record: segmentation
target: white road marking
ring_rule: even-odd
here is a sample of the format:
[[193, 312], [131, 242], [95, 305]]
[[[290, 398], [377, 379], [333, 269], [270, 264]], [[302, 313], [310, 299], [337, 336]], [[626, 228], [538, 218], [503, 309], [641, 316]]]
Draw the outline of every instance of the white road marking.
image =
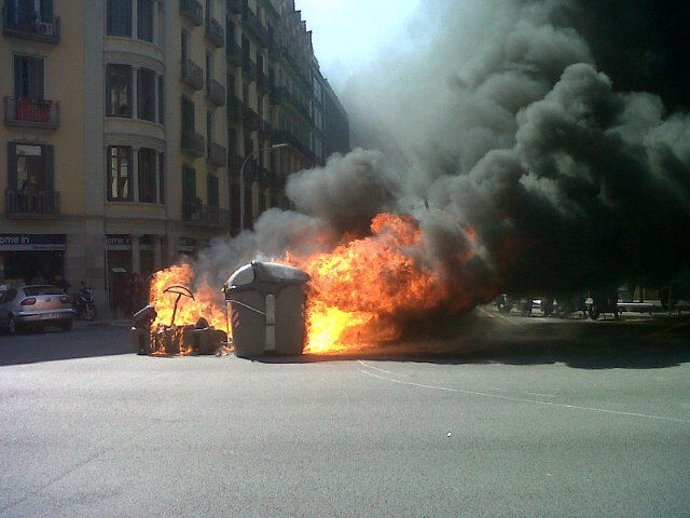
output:
[[[467, 395], [498, 399], [509, 401], [550, 406], [554, 407], [616, 415], [649, 419], [690, 424], [690, 419], [683, 419], [640, 413], [613, 410], [594, 407], [590, 407], [525, 398], [480, 392], [436, 385], [432, 385], [401, 380], [386, 377], [370, 372], [365, 369], [359, 369], [363, 374], [383, 381], [445, 392], [457, 393]], [[383, 370], [369, 365], [361, 360], [357, 360], [361, 365], [369, 369]]]

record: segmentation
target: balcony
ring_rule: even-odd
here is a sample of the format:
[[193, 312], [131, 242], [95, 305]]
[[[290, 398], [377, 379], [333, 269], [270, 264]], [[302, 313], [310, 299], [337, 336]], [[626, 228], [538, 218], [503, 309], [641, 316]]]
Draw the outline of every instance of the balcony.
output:
[[181, 137], [181, 151], [190, 157], [197, 158], [203, 157], [205, 153], [205, 138], [200, 134], [190, 131], [183, 131]]
[[271, 124], [263, 119], [260, 119], [259, 124], [259, 138], [265, 140], [271, 139], [273, 131]]
[[228, 98], [227, 114], [228, 124], [237, 124], [241, 123], [242, 119], [243, 111], [243, 104], [241, 100], [233, 95]]
[[226, 61], [229, 67], [238, 67], [242, 65], [243, 59], [242, 48], [233, 41], [228, 40], [226, 46]]
[[245, 4], [242, 7], [242, 19], [245, 25], [265, 46], [269, 46], [269, 40], [268, 31], [263, 26], [259, 17]]
[[182, 213], [183, 221], [194, 222], [227, 227], [230, 223], [230, 211], [226, 209], [210, 206], [198, 200], [182, 200]]
[[181, 80], [196, 90], [202, 90], [204, 85], [204, 76], [202, 68], [195, 64], [192, 60], [188, 58], [182, 61], [181, 74]]
[[180, 0], [180, 13], [184, 16], [195, 26], [200, 26], [203, 22], [203, 8], [201, 3], [196, 0]]
[[209, 79], [207, 87], [206, 98], [217, 106], [221, 106], [225, 105], [226, 101], [226, 97], [225, 88], [220, 82], [214, 79]]
[[227, 8], [230, 14], [234, 14], [237, 15], [242, 13], [242, 7], [243, 1], [241, 0], [227, 0]]
[[3, 10], [3, 34], [6, 36], [26, 39], [53, 44], [57, 44], [60, 39], [60, 17], [47, 16], [35, 11], [22, 9], [10, 9], [10, 2], [5, 2], [5, 6]]
[[228, 157], [228, 169], [232, 170], [236, 172], [240, 169], [242, 161], [242, 157], [233, 151], [230, 151]]
[[255, 111], [248, 107], [245, 107], [243, 115], [243, 121], [247, 130], [251, 131], [257, 131], [260, 126], [260, 117]]
[[35, 99], [23, 97], [19, 98], [11, 97], [5, 97], [4, 102], [5, 124], [9, 126], [36, 127], [42, 128], [55, 129], [59, 127], [59, 103], [55, 101]]
[[242, 68], [245, 81], [251, 82], [255, 81], [257, 77], [257, 67], [255, 63], [247, 56], [245, 56], [242, 61]]
[[56, 216], [60, 214], [60, 192], [54, 191], [41, 191], [35, 192], [13, 191], [6, 191], [5, 202], [5, 212], [8, 217], [12, 216], [23, 217], [33, 217]]
[[224, 30], [220, 23], [216, 20], [212, 18], [208, 18], [206, 21], [206, 30], [205, 34], [207, 39], [217, 48], [222, 48], [225, 43], [225, 37]]
[[223, 146], [219, 144], [215, 143], [211, 143], [208, 150], [208, 156], [209, 162], [213, 165], [220, 167], [224, 167], [227, 163], [227, 149]]
[[257, 71], [256, 86], [261, 92], [266, 93], [270, 90], [270, 83], [269, 78], [262, 70], [258, 69]]

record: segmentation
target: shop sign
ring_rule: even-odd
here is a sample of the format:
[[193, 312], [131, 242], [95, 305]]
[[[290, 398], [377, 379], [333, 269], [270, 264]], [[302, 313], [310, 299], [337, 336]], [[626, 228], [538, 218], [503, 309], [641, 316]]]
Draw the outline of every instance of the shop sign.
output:
[[112, 234], [110, 235], [106, 235], [106, 246], [107, 250], [111, 251], [115, 251], [132, 250], [132, 244], [130, 235], [126, 234]]
[[178, 252], [194, 252], [196, 243], [196, 238], [179, 237], [178, 242]]
[[62, 251], [66, 250], [66, 234], [0, 234], [0, 251]]

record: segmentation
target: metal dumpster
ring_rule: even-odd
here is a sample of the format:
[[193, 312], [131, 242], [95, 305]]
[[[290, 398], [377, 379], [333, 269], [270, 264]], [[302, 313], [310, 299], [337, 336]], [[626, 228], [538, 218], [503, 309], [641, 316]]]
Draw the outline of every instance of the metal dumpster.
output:
[[301, 270], [283, 264], [271, 262], [254, 261], [249, 264], [241, 267], [230, 276], [224, 287], [225, 300], [229, 310], [235, 353], [238, 357], [254, 357], [266, 354], [297, 355], [302, 353], [305, 337], [305, 317], [304, 310], [306, 298], [305, 286], [309, 276]]

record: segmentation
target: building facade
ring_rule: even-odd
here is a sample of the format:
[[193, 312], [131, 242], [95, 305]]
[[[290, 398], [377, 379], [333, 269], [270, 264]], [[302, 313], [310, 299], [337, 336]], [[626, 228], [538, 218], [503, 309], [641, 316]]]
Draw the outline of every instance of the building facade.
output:
[[74, 284], [80, 280], [92, 285], [99, 300], [107, 300], [110, 308], [128, 311], [128, 284], [131, 273], [149, 274], [176, 261], [181, 254], [194, 254], [214, 237], [238, 233], [241, 222], [247, 229], [267, 207], [285, 206], [284, 185], [288, 174], [324, 162], [328, 146], [323, 143], [327, 114], [319, 113], [318, 128], [315, 113], [328, 102], [315, 100], [313, 84], [316, 73], [310, 35], [292, 0], [98, 0], [3, 0], [0, 46], [0, 90], [3, 100], [3, 123], [0, 127], [0, 229], [0, 277], [16, 281], [49, 280], [59, 272]]

